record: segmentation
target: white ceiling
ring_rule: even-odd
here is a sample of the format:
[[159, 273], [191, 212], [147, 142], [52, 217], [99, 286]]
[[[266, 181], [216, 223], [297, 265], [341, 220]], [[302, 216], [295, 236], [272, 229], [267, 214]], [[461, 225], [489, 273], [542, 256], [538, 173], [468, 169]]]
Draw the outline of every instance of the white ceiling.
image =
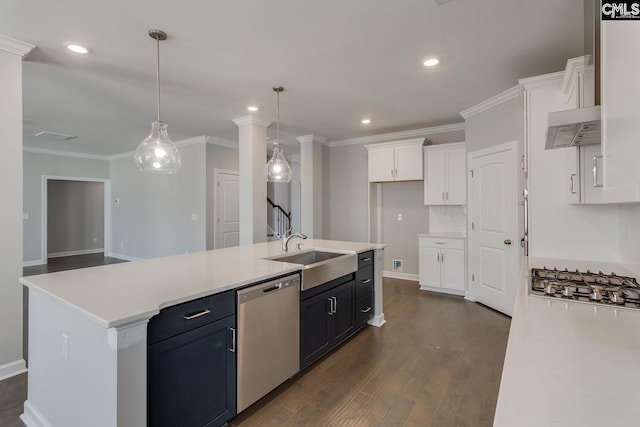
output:
[[[295, 152], [295, 136], [313, 133], [335, 140], [462, 122], [459, 112], [516, 84], [518, 78], [562, 70], [568, 58], [582, 55], [582, 0], [452, 0], [441, 5], [432, 0], [182, 0], [113, 0], [97, 2], [82, 0], [0, 0], [0, 34], [38, 46], [24, 61], [24, 145], [106, 156], [133, 150], [146, 135], [155, 116], [155, 42], [147, 34], [149, 28], [163, 29], [170, 37], [160, 45], [163, 118], [174, 141], [204, 135], [236, 141], [238, 128], [231, 120], [249, 114], [245, 106], [256, 103], [261, 109], [257, 114], [275, 122], [275, 94], [271, 89], [275, 84], [286, 87], [281, 96], [281, 129]], [[62, 142], [33, 137], [42, 130], [77, 135], [73, 140]], [[76, 41], [88, 45], [92, 52], [84, 57], [66, 51], [64, 41]], [[430, 55], [439, 56], [441, 64], [429, 70], [420, 64]], [[359, 122], [365, 116], [373, 119], [367, 127]], [[273, 125], [268, 134], [274, 138]]]

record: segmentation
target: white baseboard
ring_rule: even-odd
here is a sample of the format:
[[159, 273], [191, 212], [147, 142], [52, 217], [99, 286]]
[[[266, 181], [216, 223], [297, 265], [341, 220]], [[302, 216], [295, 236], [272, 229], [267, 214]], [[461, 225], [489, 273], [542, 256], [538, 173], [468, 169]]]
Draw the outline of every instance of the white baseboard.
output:
[[400, 279], [414, 281], [419, 281], [419, 275], [406, 273], [405, 273], [383, 270], [382, 274], [383, 276], [384, 277]]
[[135, 257], [117, 253], [110, 252], [106, 254], [105, 255], [105, 256], [119, 259], [127, 261], [135, 261], [140, 260], [145, 258], [143, 258]]
[[88, 249], [82, 250], [70, 251], [51, 253], [47, 254], [48, 259], [49, 258], [54, 258], [70, 256], [81, 255], [100, 253], [104, 253], [104, 248], [95, 248], [93, 249]]
[[23, 423], [28, 427], [51, 427], [51, 425], [35, 406], [28, 400], [24, 402], [24, 413], [20, 417]]
[[24, 261], [23, 262], [23, 267], [28, 267], [46, 264], [42, 259], [38, 259], [40, 260]]
[[8, 363], [9, 364], [0, 365], [0, 381], [14, 376], [22, 373], [27, 372], [26, 364], [25, 360], [21, 359], [16, 361]]
[[368, 321], [368, 324], [377, 327], [381, 327], [384, 323], [385, 325], [386, 321], [384, 317], [384, 313], [379, 314], [381, 315], [377, 315], [372, 318], [372, 319]]

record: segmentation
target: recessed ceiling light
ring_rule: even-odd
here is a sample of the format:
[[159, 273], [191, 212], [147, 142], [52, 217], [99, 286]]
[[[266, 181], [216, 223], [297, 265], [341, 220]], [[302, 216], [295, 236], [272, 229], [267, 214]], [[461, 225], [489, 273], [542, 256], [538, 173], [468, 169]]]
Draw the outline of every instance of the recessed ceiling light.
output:
[[81, 54], [85, 54], [88, 53], [88, 49], [85, 47], [75, 43], [66, 43], [66, 48], [75, 53]]
[[366, 119], [362, 119], [361, 122], [363, 124], [369, 124], [371, 123], [371, 119], [365, 118]]
[[439, 63], [439, 59], [435, 58], [430, 58], [426, 60], [425, 60], [423, 64], [423, 65], [427, 67], [431, 67], [436, 65]]
[[247, 108], [248, 111], [255, 112], [259, 110], [260, 109], [256, 106], [253, 105], [249, 106]]

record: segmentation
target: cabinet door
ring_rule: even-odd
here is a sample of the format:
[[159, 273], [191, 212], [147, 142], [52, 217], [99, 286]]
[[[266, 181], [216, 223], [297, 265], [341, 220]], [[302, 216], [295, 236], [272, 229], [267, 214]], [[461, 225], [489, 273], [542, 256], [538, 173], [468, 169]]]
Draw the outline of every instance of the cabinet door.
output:
[[351, 335], [355, 330], [355, 282], [352, 281], [339, 286], [333, 290], [334, 304], [334, 312], [331, 316], [333, 325], [333, 345], [337, 344]]
[[447, 175], [446, 178], [445, 203], [451, 205], [466, 205], [466, 149], [463, 145], [457, 147], [446, 149], [446, 171]]
[[571, 204], [580, 204], [581, 200], [581, 173], [579, 165], [580, 163], [579, 147], [565, 147], [566, 165], [566, 186], [567, 202]]
[[394, 149], [392, 145], [387, 147], [373, 148], [368, 149], [368, 168], [369, 182], [375, 182], [394, 181]]
[[596, 145], [589, 145], [580, 147], [580, 154], [582, 195], [582, 203], [587, 204], [597, 204], [603, 202], [603, 158], [601, 154], [601, 144]]
[[419, 271], [420, 285], [423, 287], [440, 287], [440, 250], [432, 247], [421, 246], [419, 249]]
[[147, 397], [148, 427], [168, 426], [200, 427], [207, 426], [219, 426], [236, 415], [236, 359], [231, 347], [231, 328], [235, 328], [235, 316], [230, 316], [148, 346], [148, 393]]
[[442, 249], [440, 258], [441, 262], [441, 287], [444, 288], [462, 291], [465, 291], [465, 259], [464, 250], [456, 249]]
[[445, 171], [446, 167], [445, 162], [445, 149], [439, 148], [425, 150], [425, 163], [426, 173], [424, 185], [424, 191], [425, 205], [441, 205], [445, 204]]
[[300, 346], [301, 356], [300, 363], [301, 369], [306, 367], [323, 355], [330, 349], [332, 337], [330, 330], [329, 316], [331, 304], [329, 299], [333, 296], [332, 291], [328, 291], [302, 301], [300, 309]]
[[414, 180], [423, 180], [422, 144], [411, 143], [413, 144], [402, 145], [401, 144], [395, 147], [395, 163], [396, 173], [395, 180], [397, 181]]

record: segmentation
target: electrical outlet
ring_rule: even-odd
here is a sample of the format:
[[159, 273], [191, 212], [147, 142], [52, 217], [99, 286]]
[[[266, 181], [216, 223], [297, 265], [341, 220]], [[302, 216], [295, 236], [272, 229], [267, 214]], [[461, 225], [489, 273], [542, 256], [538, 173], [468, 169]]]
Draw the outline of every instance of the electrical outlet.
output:
[[65, 360], [68, 360], [69, 356], [69, 338], [67, 334], [63, 333], [62, 334], [62, 355]]
[[395, 271], [402, 272], [402, 268], [403, 262], [401, 259], [393, 259], [392, 262], [393, 267], [393, 271]]
[[403, 219], [403, 215], [402, 213], [398, 213], [397, 215], [397, 219], [398, 221], [402, 221]]

